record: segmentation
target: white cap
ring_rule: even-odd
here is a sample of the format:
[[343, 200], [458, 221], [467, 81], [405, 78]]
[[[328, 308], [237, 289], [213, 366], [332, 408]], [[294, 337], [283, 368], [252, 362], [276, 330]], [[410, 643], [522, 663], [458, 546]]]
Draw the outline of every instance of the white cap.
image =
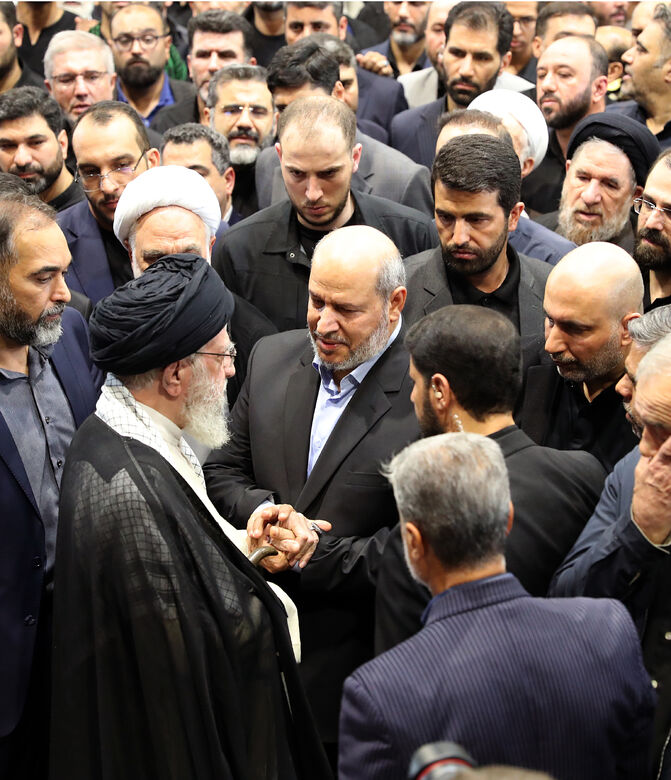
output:
[[128, 237], [134, 224], [145, 214], [157, 208], [172, 206], [182, 207], [198, 215], [209, 228], [210, 236], [214, 236], [221, 223], [221, 208], [216, 195], [207, 181], [197, 172], [183, 166], [169, 165], [149, 169], [127, 184], [116, 207], [113, 227], [116, 237], [123, 243]]
[[529, 154], [534, 160], [534, 169], [536, 169], [545, 157], [548, 144], [548, 128], [543, 114], [534, 101], [519, 92], [505, 89], [494, 89], [477, 96], [469, 105], [468, 109], [475, 109], [488, 112], [499, 118], [510, 116], [517, 120], [526, 132], [529, 144]]

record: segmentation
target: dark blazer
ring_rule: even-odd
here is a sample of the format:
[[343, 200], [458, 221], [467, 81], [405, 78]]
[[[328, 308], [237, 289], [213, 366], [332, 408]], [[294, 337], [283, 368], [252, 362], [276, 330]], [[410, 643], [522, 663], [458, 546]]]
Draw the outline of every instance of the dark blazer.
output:
[[437, 123], [440, 116], [446, 109], [446, 98], [442, 97], [427, 104], [401, 112], [392, 121], [390, 137], [390, 143], [396, 149], [430, 170], [433, 164], [438, 133]]
[[340, 720], [339, 780], [405, 780], [412, 753], [423, 744], [446, 739], [462, 745], [480, 765], [501, 764], [545, 771], [558, 780], [611, 780], [648, 777], [647, 755], [655, 697], [642, 661], [638, 637], [626, 609], [617, 601], [584, 599], [542, 599], [530, 597], [513, 576], [506, 574], [454, 586], [433, 599], [423, 629], [415, 636], [357, 670], [345, 683]]
[[[434, 213], [434, 204], [429, 172], [422, 166], [416, 164], [400, 153], [357, 129], [355, 141], [362, 144], [363, 149], [358, 169], [351, 179], [351, 191], [375, 195], [418, 210], [432, 217]], [[279, 158], [274, 148], [262, 151], [257, 161], [255, 173], [258, 201], [260, 210], [288, 197], [281, 173]]]
[[521, 217], [515, 230], [509, 233], [508, 242], [518, 253], [541, 260], [554, 266], [569, 252], [576, 248], [576, 244], [561, 236], [538, 222], [526, 217]]
[[57, 220], [66, 238], [72, 257], [72, 261], [67, 278], [68, 287], [88, 297], [94, 305], [102, 298], [112, 293], [114, 286], [111, 271], [98, 225], [89, 207], [88, 201], [84, 200], [58, 214]]
[[399, 113], [408, 109], [408, 105], [403, 88], [395, 79], [380, 76], [358, 66], [356, 68], [359, 90], [359, 101], [357, 111], [357, 118], [369, 120], [383, 127], [389, 135], [393, 118]]
[[373, 654], [373, 606], [375, 570], [389, 528], [398, 521], [391, 486], [380, 473], [380, 464], [419, 435], [410, 397], [412, 383], [408, 373], [408, 358], [399, 335], [366, 376], [343, 413], [306, 480], [312, 417], [319, 386], [319, 375], [312, 365], [313, 355], [305, 330], [277, 334], [259, 341], [249, 361], [247, 380], [231, 413], [232, 438], [225, 448], [213, 452], [204, 467], [208, 493], [220, 512], [238, 527], [245, 527], [250, 514], [265, 500], [291, 504], [307, 517], [329, 520], [334, 530], [324, 534], [310, 563], [300, 574], [288, 572], [280, 583], [298, 603], [303, 655], [301, 671], [323, 740], [336, 741], [338, 704], [343, 680], [357, 666]]
[[[447, 281], [447, 274], [440, 247], [407, 258], [406, 262], [408, 295], [403, 314], [408, 325], [413, 324], [427, 314], [453, 303], [452, 295]], [[544, 342], [544, 322], [543, 299], [546, 280], [552, 268], [546, 263], [520, 254], [520, 279], [518, 296], [521, 346], [525, 361], [525, 367], [535, 360]], [[509, 243], [508, 252], [514, 252]]]
[[[212, 264], [230, 289], [254, 305], [282, 331], [304, 327], [306, 322], [310, 263], [300, 243], [293, 207], [289, 200], [283, 200], [250, 216], [228, 230], [215, 247]], [[438, 241], [436, 229], [429, 217], [413, 209], [365, 193], [355, 193], [355, 198], [364, 224], [381, 230], [395, 243], [402, 255], [411, 255], [436, 245]]]
[[[578, 537], [597, 503], [605, 479], [605, 470], [593, 456], [581, 451], [566, 452], [536, 445], [526, 434], [514, 425], [489, 435], [501, 447], [508, 472], [514, 513], [512, 530], [507, 538], [505, 551], [508, 570], [517, 577], [528, 592], [535, 596], [545, 596], [553, 574]], [[403, 546], [399, 529], [395, 528], [389, 537], [379, 568], [376, 598], [376, 653], [383, 652], [417, 632], [421, 627], [421, 616], [429, 600], [429, 591], [411, 578], [404, 560]]]
[[[0, 651], [0, 739], [12, 732], [21, 716], [28, 688], [43, 589], [44, 565], [46, 556], [44, 526], [20, 456], [0, 407], [0, 493], [2, 497], [2, 510], [0, 517]], [[93, 412], [102, 379], [100, 372], [90, 363], [87, 328], [80, 314], [68, 306], [62, 316], [63, 334], [53, 349], [50, 361], [68, 399], [77, 427]], [[44, 692], [46, 706], [49, 692]]]
[[200, 123], [200, 116], [198, 108], [197, 94], [190, 94], [171, 105], [163, 108], [155, 115], [150, 124], [151, 129], [161, 134], [173, 127], [187, 123]]

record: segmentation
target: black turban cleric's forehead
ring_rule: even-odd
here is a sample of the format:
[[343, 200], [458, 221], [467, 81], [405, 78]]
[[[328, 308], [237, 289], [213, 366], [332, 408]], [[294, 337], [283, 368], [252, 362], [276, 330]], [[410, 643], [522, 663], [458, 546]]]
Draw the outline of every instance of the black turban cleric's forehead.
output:
[[206, 260], [194, 254], [176, 254], [164, 257], [151, 266], [138, 278], [127, 283], [96, 304], [90, 319], [91, 349], [92, 359], [101, 370], [122, 376], [138, 374], [168, 365], [197, 351], [218, 334], [230, 320], [234, 307], [233, 296]]

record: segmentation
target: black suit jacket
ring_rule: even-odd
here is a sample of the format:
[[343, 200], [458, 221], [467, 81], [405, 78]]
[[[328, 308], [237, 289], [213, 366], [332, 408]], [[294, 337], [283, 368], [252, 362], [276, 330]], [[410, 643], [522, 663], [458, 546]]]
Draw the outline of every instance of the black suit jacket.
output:
[[[605, 477], [605, 470], [594, 457], [584, 452], [567, 452], [538, 446], [522, 431], [514, 425], [490, 435], [501, 447], [508, 471], [514, 512], [513, 526], [506, 543], [507, 567], [533, 596], [545, 596], [554, 573], [581, 532], [598, 501]], [[429, 591], [410, 577], [404, 558], [401, 535], [398, 527], [393, 530], [385, 547], [379, 570], [376, 598], [376, 652], [383, 652], [417, 632], [421, 627], [421, 616], [430, 598]]]
[[410, 397], [411, 382], [401, 333], [368, 373], [341, 416], [315, 464], [310, 476], [306, 477], [313, 412], [319, 387], [319, 375], [312, 365], [313, 353], [304, 329], [272, 336], [259, 341], [250, 358], [246, 383], [231, 413], [232, 438], [225, 448], [212, 453], [205, 466], [208, 493], [220, 512], [238, 527], [245, 527], [250, 514], [264, 501], [272, 498], [278, 503], [289, 503], [308, 517], [329, 520], [334, 527], [322, 536], [313, 559], [301, 573], [290, 572], [278, 579], [297, 603], [300, 621], [303, 659], [300, 669], [324, 740], [337, 740], [337, 715], [342, 682], [349, 673], [373, 654], [373, 606], [375, 571], [389, 530], [398, 520], [391, 486], [380, 473], [380, 464], [419, 435]]
[[163, 108], [158, 112], [151, 122], [150, 127], [155, 131], [162, 134], [167, 130], [176, 126], [187, 123], [200, 123], [200, 117], [198, 107], [197, 95], [190, 94], [171, 105]]
[[438, 136], [438, 119], [446, 109], [445, 97], [441, 97], [436, 100], [421, 106], [401, 112], [392, 121], [390, 137], [391, 145], [418, 163], [431, 169], [435, 156], [435, 149]]
[[359, 101], [357, 111], [357, 118], [369, 120], [383, 127], [390, 134], [392, 119], [399, 113], [408, 109], [408, 105], [402, 85], [394, 79], [383, 77], [357, 66], [356, 70], [359, 89]]
[[[300, 243], [293, 207], [288, 199], [253, 214], [228, 230], [215, 247], [212, 265], [217, 270], [229, 289], [249, 301], [271, 320], [280, 331], [305, 327], [308, 295], [307, 288], [310, 270], [310, 263]], [[429, 217], [413, 209], [365, 193], [356, 193], [355, 198], [364, 224], [380, 230], [394, 242], [403, 256], [414, 254], [436, 245], [438, 241], [436, 229]]]

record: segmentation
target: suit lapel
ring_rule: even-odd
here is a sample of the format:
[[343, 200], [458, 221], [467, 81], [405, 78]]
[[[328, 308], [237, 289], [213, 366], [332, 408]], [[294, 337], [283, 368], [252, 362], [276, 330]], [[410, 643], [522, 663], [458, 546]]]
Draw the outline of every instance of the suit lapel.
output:
[[73, 238], [70, 248], [73, 258], [71, 266], [71, 270], [77, 278], [83, 292], [91, 300], [94, 305], [102, 298], [112, 294], [114, 287], [112, 276], [100, 231], [94, 217], [90, 212], [87, 201], [82, 201], [83, 208], [81, 218], [81, 232]]
[[424, 314], [428, 314], [448, 305], [452, 305], [453, 300], [440, 248], [437, 248], [427, 260], [425, 281], [424, 286], [425, 293], [429, 296], [424, 306]]
[[95, 405], [93, 399], [87, 401], [83, 386], [79, 380], [77, 367], [73, 363], [67, 349], [62, 343], [62, 339], [57, 343], [50, 358], [52, 366], [60, 382], [72, 410], [77, 428], [86, 419], [93, 410]]
[[356, 143], [361, 143], [363, 148], [362, 154], [360, 160], [358, 170], [353, 174], [352, 179], [351, 188], [358, 192], [362, 192], [366, 194], [372, 193], [372, 187], [371, 180], [374, 175], [373, 156], [369, 147], [370, 145], [366, 143], [367, 137], [357, 129], [355, 139]]
[[522, 338], [526, 337], [539, 338], [543, 335], [538, 323], [543, 323], [543, 306], [542, 293], [539, 289], [535, 278], [528, 270], [520, 255], [520, 279], [518, 299], [520, 322], [520, 331]]
[[13, 438], [2, 414], [0, 414], [0, 458], [2, 458], [25, 494], [38, 516], [40, 515], [33, 492], [30, 485], [24, 466]]
[[313, 411], [315, 406], [319, 385], [319, 376], [312, 365], [313, 354], [311, 347], [307, 346], [300, 359], [298, 367], [291, 376], [287, 385], [284, 420], [285, 464], [288, 485], [303, 485], [306, 479]]

